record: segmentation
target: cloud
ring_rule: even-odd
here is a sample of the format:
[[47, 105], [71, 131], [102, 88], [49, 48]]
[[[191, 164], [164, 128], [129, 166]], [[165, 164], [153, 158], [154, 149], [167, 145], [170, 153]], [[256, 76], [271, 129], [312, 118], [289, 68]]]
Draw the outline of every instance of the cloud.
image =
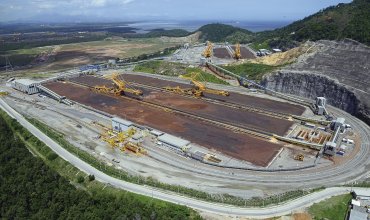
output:
[[105, 0], [92, 0], [91, 3], [92, 6], [100, 7], [105, 6], [107, 1]]
[[129, 4], [130, 3], [135, 1], [133, 0], [122, 0], [122, 4]]

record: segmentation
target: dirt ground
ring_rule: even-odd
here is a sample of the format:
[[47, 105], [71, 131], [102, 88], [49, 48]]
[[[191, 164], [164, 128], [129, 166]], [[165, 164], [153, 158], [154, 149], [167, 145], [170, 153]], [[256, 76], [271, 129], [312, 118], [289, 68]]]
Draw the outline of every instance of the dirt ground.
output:
[[279, 151], [282, 146], [277, 144], [258, 139], [251, 136], [237, 133], [196, 120], [167, 112], [160, 109], [150, 107], [139, 102], [141, 101], [120, 97], [116, 97], [94, 93], [90, 89], [65, 82], [57, 82], [44, 85], [59, 94], [63, 95], [72, 100], [132, 121], [136, 123], [158, 129], [167, 133], [178, 136], [200, 145], [220, 152], [240, 160], [245, 160], [259, 166], [266, 166]]
[[213, 51], [213, 55], [218, 58], [227, 59], [231, 59], [231, 57], [227, 49], [225, 48], [214, 48]]

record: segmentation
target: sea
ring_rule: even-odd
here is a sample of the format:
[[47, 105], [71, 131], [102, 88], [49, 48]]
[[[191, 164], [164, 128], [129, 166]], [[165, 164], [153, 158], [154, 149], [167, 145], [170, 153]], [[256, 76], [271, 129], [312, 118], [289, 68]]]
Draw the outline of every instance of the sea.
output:
[[208, 24], [215, 23], [219, 23], [226, 24], [241, 28], [246, 29], [253, 32], [257, 32], [271, 30], [285, 26], [293, 22], [291, 21], [227, 21], [207, 20], [202, 21], [144, 21], [129, 23], [128, 26], [135, 28], [137, 33], [146, 33], [154, 29], [163, 29], [167, 30], [174, 29], [183, 29], [191, 32], [196, 30], [202, 26]]

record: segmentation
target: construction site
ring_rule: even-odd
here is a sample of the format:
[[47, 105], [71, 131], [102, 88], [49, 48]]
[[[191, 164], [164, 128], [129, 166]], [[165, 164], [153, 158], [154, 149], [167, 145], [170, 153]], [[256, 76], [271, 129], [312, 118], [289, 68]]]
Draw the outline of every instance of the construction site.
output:
[[[35, 118], [64, 134], [67, 140], [77, 147], [92, 154], [109, 165], [136, 175], [151, 177], [170, 184], [182, 182], [185, 187], [196, 188], [202, 186], [202, 190], [213, 193], [225, 193], [237, 196], [244, 191], [243, 197], [248, 198], [281, 192], [289, 190], [290, 186], [281, 181], [270, 188], [269, 181], [284, 172], [293, 179], [298, 179], [292, 185], [301, 186], [300, 175], [307, 175], [310, 187], [322, 185], [319, 172], [330, 173], [330, 169], [336, 169], [354, 159], [361, 150], [361, 135], [354, 131], [347, 119], [338, 114], [329, 111], [324, 97], [318, 97], [314, 101], [276, 92], [265, 88], [254, 81], [239, 76], [218, 66], [216, 61], [225, 60], [254, 59], [255, 55], [247, 47], [239, 45], [231, 46], [214, 45], [208, 41], [205, 45], [192, 48], [185, 48], [177, 52], [177, 56], [188, 56], [191, 51], [201, 50], [198, 61], [194, 56], [193, 64], [200, 65], [219, 77], [234, 78], [242, 84], [238, 86], [211, 84], [199, 79], [197, 73], [175, 77], [133, 72], [126, 69], [103, 69], [93, 73], [79, 70], [61, 73], [54, 77], [39, 81], [24, 79], [12, 79], [7, 82], [8, 87], [1, 93], [10, 105], [15, 107], [27, 116]], [[251, 190], [245, 187], [255, 183], [260, 178], [260, 185]], [[185, 62], [181, 59], [175, 62]]]

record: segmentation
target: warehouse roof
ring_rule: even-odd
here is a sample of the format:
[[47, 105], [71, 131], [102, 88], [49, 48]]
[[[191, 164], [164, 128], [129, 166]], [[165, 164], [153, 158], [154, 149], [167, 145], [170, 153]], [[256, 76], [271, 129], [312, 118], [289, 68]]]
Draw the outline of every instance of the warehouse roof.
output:
[[157, 130], [151, 130], [150, 133], [156, 136], [159, 136], [165, 133], [162, 132]]
[[14, 82], [24, 85], [29, 86], [33, 84], [38, 84], [39, 82], [28, 79], [17, 79], [15, 80], [14, 81]]
[[111, 120], [120, 124], [122, 124], [126, 126], [130, 126], [133, 125], [133, 122], [127, 120], [121, 119], [123, 118], [113, 117]]
[[190, 142], [190, 141], [185, 140], [181, 138], [179, 138], [169, 134], [164, 134], [161, 136], [159, 136], [158, 140], [160, 141], [176, 147], [179, 148], [181, 148], [191, 143]]

